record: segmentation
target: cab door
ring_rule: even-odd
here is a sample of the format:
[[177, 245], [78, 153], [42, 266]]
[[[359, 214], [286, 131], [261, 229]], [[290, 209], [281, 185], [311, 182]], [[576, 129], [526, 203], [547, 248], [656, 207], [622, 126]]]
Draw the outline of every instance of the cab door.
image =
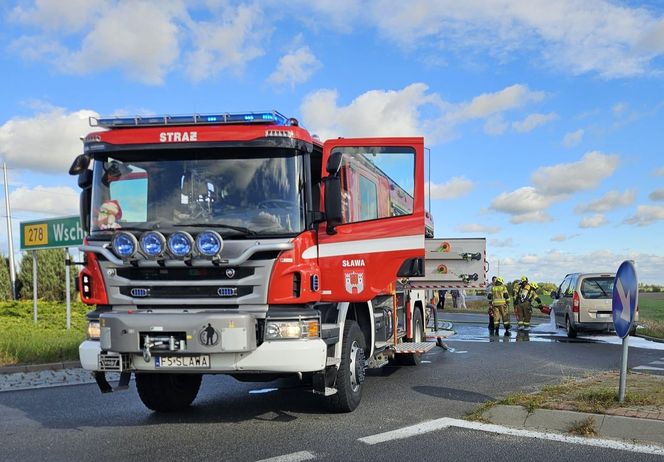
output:
[[[336, 194], [340, 196], [341, 206], [338, 220], [321, 223], [318, 230], [317, 256], [321, 273], [321, 297], [327, 301], [369, 301], [379, 294], [392, 294], [397, 277], [422, 275], [423, 268], [425, 224], [424, 195], [424, 138], [365, 138], [361, 139], [340, 139], [328, 141], [324, 144], [323, 163], [323, 177], [330, 177], [324, 181], [323, 195]], [[337, 187], [330, 187], [334, 177], [338, 178]], [[323, 197], [324, 202], [333, 198]]]

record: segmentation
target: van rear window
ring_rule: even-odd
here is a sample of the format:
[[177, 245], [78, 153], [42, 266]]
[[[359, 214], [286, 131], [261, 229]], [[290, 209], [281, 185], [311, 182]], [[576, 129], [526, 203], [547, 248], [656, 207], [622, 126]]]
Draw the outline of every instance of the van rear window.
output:
[[586, 278], [582, 281], [581, 288], [581, 293], [584, 299], [608, 299], [612, 298], [614, 278], [610, 277], [595, 277], [593, 278]]

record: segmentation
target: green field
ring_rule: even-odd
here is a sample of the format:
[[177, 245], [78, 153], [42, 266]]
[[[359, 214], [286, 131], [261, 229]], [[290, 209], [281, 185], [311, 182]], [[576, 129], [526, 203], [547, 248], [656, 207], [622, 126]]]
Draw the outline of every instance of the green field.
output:
[[66, 308], [64, 303], [47, 302], [39, 300], [38, 305], [38, 324], [33, 324], [33, 301], [0, 302], [0, 366], [17, 364], [44, 363], [78, 359], [78, 346], [85, 336], [85, 331], [87, 324], [84, 314], [91, 309], [79, 302], [72, 302], [72, 322], [70, 331], [66, 329]]

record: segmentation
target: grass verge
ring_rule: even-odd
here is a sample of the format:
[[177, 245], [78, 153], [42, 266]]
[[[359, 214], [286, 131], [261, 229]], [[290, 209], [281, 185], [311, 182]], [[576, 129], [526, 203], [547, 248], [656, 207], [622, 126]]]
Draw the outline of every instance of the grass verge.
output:
[[[518, 393], [512, 394], [500, 400], [486, 402], [466, 415], [469, 420], [482, 420], [484, 412], [496, 405], [516, 405], [523, 406], [530, 413], [537, 409], [552, 409], [604, 414], [610, 411], [620, 409], [659, 411], [664, 410], [664, 377], [660, 376], [637, 373], [627, 373], [625, 400], [622, 404], [618, 402], [618, 392], [619, 372], [607, 372], [580, 379], [570, 379], [560, 384], [545, 386], [535, 393]], [[578, 431], [585, 425], [580, 425]], [[587, 421], [585, 427], [589, 426]]]
[[64, 303], [40, 301], [38, 303], [38, 322], [33, 324], [33, 307], [31, 301], [20, 301], [0, 302], [0, 366], [5, 366], [19, 364], [43, 363], [78, 359], [78, 346], [85, 336], [86, 323], [85, 314], [90, 308], [79, 302], [72, 303], [71, 329], [66, 330], [66, 307]]

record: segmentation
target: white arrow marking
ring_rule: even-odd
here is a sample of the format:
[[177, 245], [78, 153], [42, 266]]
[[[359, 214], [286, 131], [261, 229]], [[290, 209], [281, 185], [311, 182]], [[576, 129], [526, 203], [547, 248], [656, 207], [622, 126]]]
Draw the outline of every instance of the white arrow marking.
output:
[[620, 318], [626, 322], [630, 323], [630, 314], [631, 310], [630, 306], [630, 291], [625, 292], [620, 279], [618, 279], [616, 288], [617, 286], [618, 293], [622, 307], [621, 315]]

